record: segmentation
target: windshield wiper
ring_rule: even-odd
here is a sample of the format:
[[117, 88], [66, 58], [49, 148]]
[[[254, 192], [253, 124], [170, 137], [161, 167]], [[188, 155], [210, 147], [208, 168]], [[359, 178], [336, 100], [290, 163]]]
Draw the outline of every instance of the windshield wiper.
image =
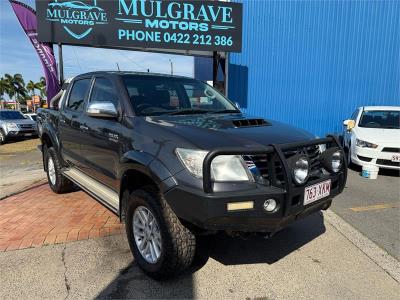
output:
[[232, 109], [222, 109], [224, 110], [208, 111], [207, 114], [213, 114], [228, 113], [241, 113], [240, 111]]
[[177, 115], [194, 114], [199, 114], [208, 113], [209, 111], [210, 110], [194, 109], [184, 109], [182, 110], [174, 111], [166, 114], [171, 115]]

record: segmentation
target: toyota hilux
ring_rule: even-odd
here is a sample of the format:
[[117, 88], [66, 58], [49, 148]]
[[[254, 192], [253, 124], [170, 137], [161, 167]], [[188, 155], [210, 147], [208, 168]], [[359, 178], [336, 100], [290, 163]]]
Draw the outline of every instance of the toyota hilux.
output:
[[197, 237], [220, 232], [235, 233], [259, 233], [270, 235], [304, 217], [329, 207], [333, 198], [343, 191], [346, 182], [347, 168], [342, 147], [335, 136], [319, 138], [303, 130], [275, 121], [246, 115], [233, 103], [208, 84], [191, 78], [145, 73], [117, 72], [93, 72], [74, 77], [52, 101], [53, 107], [39, 110], [44, 168], [51, 188], [56, 193], [68, 192], [74, 183], [120, 217], [125, 224], [129, 244], [138, 265], [150, 276], [157, 279], [165, 279], [180, 273], [191, 265], [195, 256]]

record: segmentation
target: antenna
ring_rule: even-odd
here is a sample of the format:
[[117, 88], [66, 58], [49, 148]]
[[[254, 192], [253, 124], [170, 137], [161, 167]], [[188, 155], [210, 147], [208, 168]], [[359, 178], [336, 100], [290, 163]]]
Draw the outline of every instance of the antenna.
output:
[[118, 71], [120, 71], [120, 68], [118, 62], [116, 63]]

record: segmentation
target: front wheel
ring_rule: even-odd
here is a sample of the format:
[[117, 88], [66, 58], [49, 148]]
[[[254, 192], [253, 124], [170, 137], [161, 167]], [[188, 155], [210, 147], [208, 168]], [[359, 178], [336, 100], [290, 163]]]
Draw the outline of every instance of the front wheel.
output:
[[132, 191], [129, 197], [126, 213], [126, 232], [131, 250], [137, 263], [142, 270], [151, 277], [158, 280], [167, 279], [175, 276], [182, 272], [191, 266], [195, 253], [196, 240], [194, 235], [185, 227], [181, 223], [161, 194], [150, 189]]

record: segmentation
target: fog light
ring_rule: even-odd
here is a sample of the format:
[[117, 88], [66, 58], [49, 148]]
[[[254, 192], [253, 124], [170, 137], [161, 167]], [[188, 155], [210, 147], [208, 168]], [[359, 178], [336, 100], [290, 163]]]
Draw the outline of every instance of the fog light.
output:
[[274, 211], [276, 209], [277, 205], [277, 204], [276, 200], [272, 199], [269, 199], [265, 201], [263, 206], [265, 211], [270, 212]]
[[342, 155], [340, 151], [336, 151], [332, 156], [332, 163], [331, 161], [332, 170], [336, 173], [341, 169], [342, 163]]

